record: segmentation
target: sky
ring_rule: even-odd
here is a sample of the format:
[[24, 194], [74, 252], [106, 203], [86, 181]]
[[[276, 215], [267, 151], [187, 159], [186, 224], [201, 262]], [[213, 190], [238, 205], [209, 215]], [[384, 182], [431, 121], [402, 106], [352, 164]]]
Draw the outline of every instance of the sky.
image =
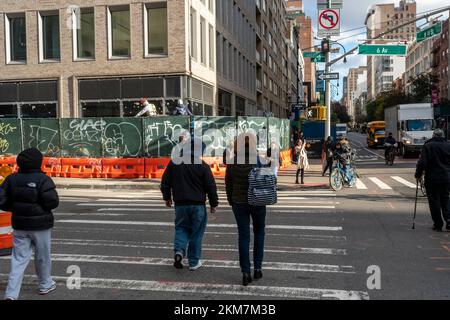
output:
[[[331, 39], [337, 40], [349, 50], [358, 45], [359, 40], [365, 40], [365, 34], [356, 35], [365, 32], [365, 28], [346, 32], [345, 31], [361, 27], [364, 27], [364, 22], [368, 8], [372, 5], [380, 3], [394, 3], [398, 6], [400, 0], [343, 0], [344, 5], [341, 11], [341, 36]], [[359, 66], [366, 65], [366, 57], [354, 54], [347, 57], [348, 63], [345, 64], [341, 61], [332, 67], [332, 71], [340, 73], [339, 89], [337, 91], [335, 86], [333, 86], [333, 100], [341, 99], [342, 95], [342, 78], [348, 74], [348, 69]], [[443, 7], [449, 5], [448, 0], [416, 0], [418, 14], [427, 11]], [[307, 15], [312, 17], [315, 30], [317, 30], [317, 0], [304, 0], [304, 9]], [[425, 20], [421, 20], [418, 25], [423, 25]], [[448, 12], [441, 18], [448, 17]], [[323, 65], [319, 64], [320, 69], [324, 69]], [[321, 41], [316, 41], [317, 45]], [[337, 56], [339, 55], [333, 55], [332, 58]], [[338, 39], [343, 39], [342, 42]], [[341, 54], [343, 53], [341, 48]]]

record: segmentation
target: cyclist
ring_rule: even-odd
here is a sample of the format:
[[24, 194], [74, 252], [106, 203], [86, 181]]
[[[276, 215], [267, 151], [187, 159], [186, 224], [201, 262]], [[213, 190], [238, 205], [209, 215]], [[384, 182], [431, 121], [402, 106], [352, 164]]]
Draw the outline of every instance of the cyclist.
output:
[[350, 147], [348, 143], [344, 142], [343, 139], [340, 142], [336, 143], [336, 144], [333, 155], [335, 160], [339, 161], [340, 162], [345, 173], [345, 177], [348, 183], [352, 179], [349, 175], [350, 170], [348, 170], [351, 165], [351, 161], [353, 153], [352, 152]]
[[[396, 146], [397, 142], [395, 138], [393, 136], [392, 132], [390, 132], [385, 140], [385, 147], [386, 145], [385, 154], [385, 158], [387, 162], [389, 152]], [[395, 158], [395, 155], [394, 156]]]

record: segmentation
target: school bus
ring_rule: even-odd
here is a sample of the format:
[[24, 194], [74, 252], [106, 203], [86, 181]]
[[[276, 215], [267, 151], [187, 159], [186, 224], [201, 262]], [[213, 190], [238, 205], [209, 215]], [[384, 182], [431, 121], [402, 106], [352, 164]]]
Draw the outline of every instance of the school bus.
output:
[[374, 148], [385, 145], [384, 144], [385, 136], [385, 122], [383, 121], [376, 121], [368, 123], [367, 128], [367, 143], [369, 148]]

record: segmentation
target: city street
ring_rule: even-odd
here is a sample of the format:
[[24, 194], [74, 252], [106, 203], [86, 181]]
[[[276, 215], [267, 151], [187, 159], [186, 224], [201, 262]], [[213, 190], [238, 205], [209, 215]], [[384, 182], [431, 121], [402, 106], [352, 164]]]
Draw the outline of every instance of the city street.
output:
[[[358, 150], [357, 166], [360, 177], [356, 188], [334, 192], [326, 189], [280, 190], [278, 204], [268, 208], [263, 278], [247, 287], [242, 287], [237, 248], [237, 231], [233, 214], [227, 202], [224, 190], [220, 191], [220, 205], [217, 213], [209, 215], [209, 224], [205, 236], [203, 250], [204, 266], [195, 272], [175, 269], [172, 265], [173, 218], [173, 209], [165, 208], [158, 190], [59, 190], [62, 205], [55, 212], [56, 221], [53, 233], [53, 273], [58, 284], [58, 290], [43, 298], [37, 296], [33, 264], [27, 270], [21, 297], [25, 299], [261, 299], [449, 299], [450, 261], [450, 232], [435, 233], [431, 229], [431, 221], [426, 200], [419, 192], [418, 212], [416, 230], [411, 230], [415, 195], [414, 169], [417, 159], [401, 159], [392, 167], [386, 167], [381, 156], [383, 150], [365, 150], [364, 135], [350, 133], [351, 142]], [[0, 259], [0, 292], [4, 290], [9, 269], [9, 256]], [[81, 273], [81, 289], [68, 290], [67, 285], [75, 282], [67, 278], [77, 269], [70, 266], [78, 266]], [[380, 289], [375, 289], [367, 280], [373, 274], [374, 266], [380, 270]], [[319, 176], [318, 171], [306, 174]]]

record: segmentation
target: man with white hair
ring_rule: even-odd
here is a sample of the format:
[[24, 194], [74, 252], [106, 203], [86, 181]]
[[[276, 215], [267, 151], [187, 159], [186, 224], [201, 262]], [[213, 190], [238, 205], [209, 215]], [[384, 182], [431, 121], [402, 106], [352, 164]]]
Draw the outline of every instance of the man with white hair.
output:
[[433, 230], [438, 231], [442, 231], [443, 225], [442, 217], [446, 223], [446, 229], [450, 230], [449, 196], [450, 186], [450, 144], [444, 137], [444, 132], [440, 129], [436, 129], [433, 134], [433, 138], [426, 142], [422, 150], [421, 156], [416, 168], [415, 178], [420, 179], [425, 171], [425, 184], [431, 215], [434, 223]]

